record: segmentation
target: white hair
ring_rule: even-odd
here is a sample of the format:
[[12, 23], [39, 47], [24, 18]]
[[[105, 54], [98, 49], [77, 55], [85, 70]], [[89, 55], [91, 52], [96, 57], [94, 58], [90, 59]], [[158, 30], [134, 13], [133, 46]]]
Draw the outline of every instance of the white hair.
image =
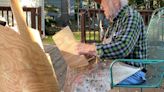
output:
[[123, 6], [128, 5], [128, 0], [120, 0], [121, 6], [121, 7], [125, 7]]

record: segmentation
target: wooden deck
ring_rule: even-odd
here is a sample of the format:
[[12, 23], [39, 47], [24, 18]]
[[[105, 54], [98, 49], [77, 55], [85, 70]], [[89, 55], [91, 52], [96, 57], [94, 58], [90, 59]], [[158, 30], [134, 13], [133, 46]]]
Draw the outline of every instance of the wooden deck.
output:
[[[54, 68], [55, 72], [57, 76], [57, 78], [59, 82], [60, 89], [62, 90], [64, 85], [66, 74], [67, 65], [66, 64], [64, 61], [64, 60], [61, 55], [59, 51], [55, 45], [44, 45], [45, 51], [50, 54], [51, 58]], [[140, 92], [140, 89], [138, 88], [114, 88], [114, 89], [109, 92]], [[143, 89], [143, 92], [164, 92], [164, 83], [161, 88], [147, 88]]]
[[51, 58], [51, 62], [52, 61], [55, 72], [59, 83], [60, 88], [61, 90], [64, 86], [64, 83], [66, 75], [66, 72], [67, 66], [65, 62], [60, 53], [60, 52], [55, 45], [44, 45], [45, 52], [48, 53], [49, 53], [49, 54]]

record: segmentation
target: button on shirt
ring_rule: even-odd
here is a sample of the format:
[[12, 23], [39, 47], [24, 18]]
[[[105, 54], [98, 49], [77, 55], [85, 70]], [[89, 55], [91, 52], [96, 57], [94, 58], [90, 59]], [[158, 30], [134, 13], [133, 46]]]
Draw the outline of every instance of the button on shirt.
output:
[[134, 10], [129, 6], [124, 6], [117, 15], [114, 19], [112, 24], [109, 29], [108, 34], [107, 32], [106, 38], [110, 38], [112, 39], [108, 42], [104, 43], [98, 43], [96, 44], [97, 54], [101, 59], [121, 59], [125, 58], [128, 59], [146, 59], [147, 57], [147, 47], [146, 36], [147, 32], [145, 29], [144, 23], [142, 18], [140, 14], [135, 10]]

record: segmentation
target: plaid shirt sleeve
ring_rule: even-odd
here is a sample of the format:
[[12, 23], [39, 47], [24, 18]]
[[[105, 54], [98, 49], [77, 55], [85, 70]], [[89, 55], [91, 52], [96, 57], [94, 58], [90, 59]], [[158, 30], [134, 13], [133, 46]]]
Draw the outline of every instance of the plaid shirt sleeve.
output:
[[126, 16], [124, 21], [121, 26], [121, 30], [119, 30], [115, 33], [116, 35], [112, 37], [112, 41], [106, 44], [98, 43], [96, 44], [97, 54], [101, 59], [110, 59], [123, 58], [127, 56], [133, 49], [137, 41], [139, 36], [140, 30], [138, 26], [139, 26], [139, 20], [140, 20], [138, 16], [133, 14], [130, 14]]

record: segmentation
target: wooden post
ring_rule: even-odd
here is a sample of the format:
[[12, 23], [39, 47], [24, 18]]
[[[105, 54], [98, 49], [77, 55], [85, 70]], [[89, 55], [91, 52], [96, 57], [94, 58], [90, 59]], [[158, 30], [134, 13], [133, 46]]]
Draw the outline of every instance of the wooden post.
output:
[[85, 30], [86, 32], [85, 27], [85, 11], [81, 11], [80, 14], [80, 16], [81, 20], [80, 18], [81, 26], [81, 42], [85, 42], [86, 40], [86, 35]]
[[38, 29], [40, 33], [41, 35], [42, 33], [42, 18], [41, 20], [42, 12], [41, 14], [42, 8], [40, 7], [37, 8], [38, 20]]
[[31, 20], [32, 26], [31, 27], [35, 29], [36, 29], [36, 8], [32, 8], [31, 13]]

